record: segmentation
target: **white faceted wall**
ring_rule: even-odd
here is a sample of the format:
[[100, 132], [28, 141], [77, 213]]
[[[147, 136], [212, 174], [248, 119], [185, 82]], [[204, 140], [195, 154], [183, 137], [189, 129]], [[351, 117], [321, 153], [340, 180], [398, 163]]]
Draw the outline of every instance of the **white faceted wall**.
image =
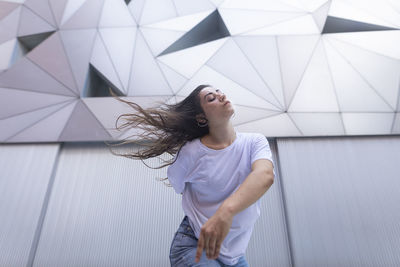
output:
[[400, 4], [394, 0], [267, 0], [199, 0], [193, 1], [171, 0], [24, 0], [18, 1], [0, 1], [0, 142], [31, 142], [116, 140], [126, 138], [130, 133], [115, 131], [115, 121], [119, 114], [130, 110], [107, 94], [108, 86], [125, 98], [144, 106], [154, 106], [156, 101], [175, 102], [184, 98], [199, 84], [211, 84], [225, 92], [235, 107], [234, 127], [240, 131], [256, 131], [268, 136], [387, 135], [400, 133], [400, 48]]

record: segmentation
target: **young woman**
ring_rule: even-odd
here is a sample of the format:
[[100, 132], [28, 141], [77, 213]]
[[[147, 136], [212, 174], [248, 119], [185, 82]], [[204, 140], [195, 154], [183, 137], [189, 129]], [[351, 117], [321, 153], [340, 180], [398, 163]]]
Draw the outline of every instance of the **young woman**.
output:
[[174, 156], [172, 161], [160, 167], [169, 166], [167, 172], [168, 180], [176, 192], [182, 195], [182, 205], [185, 215], [172, 241], [170, 249], [170, 266], [248, 266], [244, 256], [256, 219], [260, 216], [259, 199], [273, 183], [274, 173], [272, 156], [267, 139], [261, 134], [236, 132], [232, 125], [231, 118], [234, 113], [233, 106], [221, 90], [209, 85], [200, 85], [184, 100], [174, 105], [169, 105], [156, 109], [144, 109], [133, 103], [124, 101], [137, 110], [139, 114], [124, 114], [127, 121], [122, 127], [139, 127], [147, 133], [143, 136], [154, 141], [145, 151], [129, 156], [142, 159], [158, 156], [165, 152]]

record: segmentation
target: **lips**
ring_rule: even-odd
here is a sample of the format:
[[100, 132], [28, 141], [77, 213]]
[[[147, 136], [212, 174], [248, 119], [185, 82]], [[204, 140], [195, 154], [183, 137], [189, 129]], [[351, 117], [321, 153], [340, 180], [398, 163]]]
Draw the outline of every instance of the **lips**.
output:
[[227, 101], [223, 104], [225, 105], [231, 102], [229, 101]]

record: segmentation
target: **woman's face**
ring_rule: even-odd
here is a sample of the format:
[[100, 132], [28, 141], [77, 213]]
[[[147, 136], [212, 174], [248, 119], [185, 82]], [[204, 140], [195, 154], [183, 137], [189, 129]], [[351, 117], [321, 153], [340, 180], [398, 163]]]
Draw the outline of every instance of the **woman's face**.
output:
[[206, 87], [201, 90], [199, 94], [201, 107], [202, 107], [206, 117], [210, 121], [215, 122], [219, 122], [224, 119], [229, 120], [232, 115], [233, 115], [234, 111], [233, 106], [222, 91], [213, 87]]

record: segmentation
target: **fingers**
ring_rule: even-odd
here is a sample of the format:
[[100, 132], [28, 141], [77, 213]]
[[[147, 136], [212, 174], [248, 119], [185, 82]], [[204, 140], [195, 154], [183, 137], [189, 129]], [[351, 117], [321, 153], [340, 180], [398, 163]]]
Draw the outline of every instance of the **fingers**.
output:
[[201, 231], [198, 242], [196, 253], [195, 261], [196, 263], [199, 262], [201, 257], [204, 246], [204, 236], [203, 231]]
[[208, 244], [205, 246], [207, 258], [211, 259], [214, 255], [215, 244], [216, 240], [212, 235], [209, 239]]
[[[220, 243], [217, 239], [215, 234], [211, 233], [207, 233], [207, 231], [203, 230], [202, 230], [199, 237], [196, 253], [195, 262], [199, 262], [202, 254], [203, 249], [206, 253], [207, 258], [212, 259], [216, 259], [219, 255]], [[217, 248], [218, 243], [219, 245]]]
[[218, 258], [220, 251], [221, 246], [221, 242], [222, 241], [218, 240], [216, 242], [215, 252], [213, 256], [213, 260], [214, 259]]
[[205, 233], [203, 236], [204, 236], [204, 249], [206, 253], [206, 255], [209, 259], [209, 249], [210, 235], [209, 235]]

